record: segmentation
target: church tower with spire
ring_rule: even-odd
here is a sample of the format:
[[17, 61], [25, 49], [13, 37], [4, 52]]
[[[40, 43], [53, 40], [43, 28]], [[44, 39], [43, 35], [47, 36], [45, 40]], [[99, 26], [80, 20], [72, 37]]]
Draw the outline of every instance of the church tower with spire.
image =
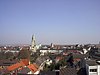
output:
[[36, 47], [35, 36], [33, 34], [32, 36], [31, 46], [31, 50], [34, 52], [36, 52]]

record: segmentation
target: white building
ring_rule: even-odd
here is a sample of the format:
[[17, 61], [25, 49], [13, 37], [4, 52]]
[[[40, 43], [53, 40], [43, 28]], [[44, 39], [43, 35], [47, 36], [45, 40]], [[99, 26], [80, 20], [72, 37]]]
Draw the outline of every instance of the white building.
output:
[[[87, 75], [100, 75], [100, 63], [95, 61], [96, 60], [86, 60], [86, 71]], [[98, 65], [98, 63], [99, 63], [99, 64]]]
[[40, 50], [41, 55], [44, 55], [48, 53], [58, 54], [64, 51], [62, 50], [57, 50], [53, 49], [55, 50], [51, 49], [53, 50], [49, 49], [51, 50]]

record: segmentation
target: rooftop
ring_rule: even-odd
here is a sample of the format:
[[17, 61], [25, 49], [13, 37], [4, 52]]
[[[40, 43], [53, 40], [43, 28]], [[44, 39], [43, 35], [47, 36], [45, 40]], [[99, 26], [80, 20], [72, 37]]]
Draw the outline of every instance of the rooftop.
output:
[[6, 59], [4, 60], [0, 60], [0, 66], [9, 66], [18, 62], [18, 60], [14, 60]]
[[97, 60], [95, 60], [89, 59], [91, 60], [86, 60], [86, 64], [88, 64], [90, 66], [98, 65], [99, 64], [95, 61]]
[[42, 75], [56, 75], [56, 72], [54, 71], [43, 71], [39, 74]]
[[60, 71], [60, 75], [77, 75], [77, 70], [76, 72], [75, 68], [62, 68]]

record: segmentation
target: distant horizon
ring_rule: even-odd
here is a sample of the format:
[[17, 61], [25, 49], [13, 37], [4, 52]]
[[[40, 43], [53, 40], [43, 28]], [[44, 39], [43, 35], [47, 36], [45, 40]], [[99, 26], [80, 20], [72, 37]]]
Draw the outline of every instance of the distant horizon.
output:
[[0, 0], [0, 44], [31, 44], [31, 38], [34, 33], [36, 37], [36, 43], [39, 44], [39, 43], [44, 44], [48, 44], [52, 43], [59, 44], [75, 44], [79, 43], [80, 44], [99, 43], [100, 39], [100, 0], [71, 0], [73, 1], [67, 0], [27, 0]]
[[[50, 44], [52, 43], [52, 44], [57, 45], [77, 45], [75, 44], [83, 45], [92, 44], [93, 45], [100, 44], [100, 42], [96, 43], [74, 43], [70, 44], [66, 43], [62, 44], [64, 43], [59, 44], [61, 43], [53, 43], [52, 42], [50, 43], [36, 43], [36, 45], [40, 45], [38, 44], [45, 45], [52, 45]], [[0, 46], [27, 46], [32, 44], [30, 43], [31, 44], [26, 43], [16, 44], [13, 43], [13, 44], [8, 43], [10, 44], [0, 44]]]

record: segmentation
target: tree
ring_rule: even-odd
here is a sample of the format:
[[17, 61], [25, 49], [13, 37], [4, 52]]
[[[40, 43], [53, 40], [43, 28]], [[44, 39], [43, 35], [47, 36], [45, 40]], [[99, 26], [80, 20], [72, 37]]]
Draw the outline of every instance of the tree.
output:
[[30, 55], [29, 50], [25, 49], [24, 49], [20, 51], [18, 57], [20, 59], [30, 59]]
[[66, 61], [69, 63], [70, 67], [73, 67], [73, 54], [71, 52], [69, 55], [69, 59]]

